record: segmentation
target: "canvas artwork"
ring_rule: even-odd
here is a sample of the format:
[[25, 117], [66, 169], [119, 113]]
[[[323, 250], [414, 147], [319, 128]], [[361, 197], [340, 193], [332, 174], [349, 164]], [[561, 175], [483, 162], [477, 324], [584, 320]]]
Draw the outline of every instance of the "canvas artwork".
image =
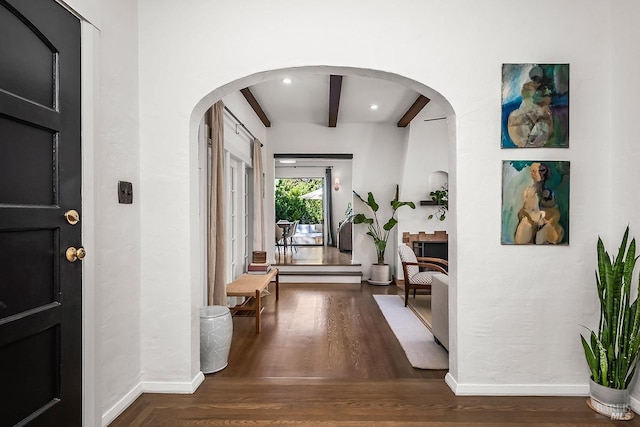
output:
[[509, 245], [569, 245], [569, 203], [570, 161], [534, 161], [510, 160], [503, 162], [502, 174], [503, 178], [501, 237], [502, 244]]
[[503, 64], [502, 71], [502, 107], [501, 148], [569, 148], [569, 64]]

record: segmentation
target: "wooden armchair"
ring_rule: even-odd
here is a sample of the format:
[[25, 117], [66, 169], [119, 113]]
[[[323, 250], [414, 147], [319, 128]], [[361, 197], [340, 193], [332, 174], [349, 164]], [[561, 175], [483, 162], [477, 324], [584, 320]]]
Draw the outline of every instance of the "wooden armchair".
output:
[[[404, 277], [405, 299], [405, 306], [407, 306], [410, 289], [414, 291], [414, 299], [416, 294], [417, 289], [427, 290], [427, 294], [431, 294], [432, 277], [433, 273], [441, 273], [448, 274], [448, 262], [442, 258], [423, 257], [417, 258], [413, 250], [408, 246], [404, 244], [397, 247], [402, 264]], [[420, 271], [420, 268], [425, 268], [427, 271]]]

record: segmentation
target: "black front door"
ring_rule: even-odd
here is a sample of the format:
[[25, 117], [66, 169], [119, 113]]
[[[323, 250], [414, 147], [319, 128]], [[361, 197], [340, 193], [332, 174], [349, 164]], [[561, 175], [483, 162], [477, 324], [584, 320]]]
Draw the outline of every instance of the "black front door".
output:
[[[81, 226], [68, 211], [76, 210], [81, 221], [80, 86], [80, 21], [53, 0], [0, 0], [0, 425], [80, 426], [82, 422], [82, 300], [81, 261], [67, 261], [67, 248], [81, 248]], [[76, 257], [84, 255], [82, 251], [76, 251]], [[74, 259], [72, 249], [68, 257]]]

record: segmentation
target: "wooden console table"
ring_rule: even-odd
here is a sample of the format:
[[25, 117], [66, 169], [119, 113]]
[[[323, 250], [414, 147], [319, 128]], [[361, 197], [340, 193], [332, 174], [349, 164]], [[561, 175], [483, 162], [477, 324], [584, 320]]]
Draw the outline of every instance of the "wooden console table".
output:
[[233, 296], [253, 298], [253, 304], [250, 303], [248, 299], [230, 309], [234, 313], [240, 310], [254, 312], [256, 320], [256, 333], [261, 333], [262, 292], [268, 288], [269, 283], [275, 279], [276, 289], [276, 302], [279, 298], [279, 272], [277, 268], [273, 268], [266, 274], [252, 274], [244, 273], [226, 287], [227, 296]]

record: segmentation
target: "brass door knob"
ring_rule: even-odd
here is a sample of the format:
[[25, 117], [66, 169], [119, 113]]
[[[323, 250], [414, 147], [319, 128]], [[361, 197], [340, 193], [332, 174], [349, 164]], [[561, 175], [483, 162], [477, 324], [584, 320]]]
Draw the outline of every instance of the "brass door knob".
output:
[[65, 218], [69, 224], [74, 225], [78, 223], [80, 221], [79, 214], [77, 211], [72, 209], [73, 210], [69, 210], [64, 214]]
[[66, 251], [65, 255], [67, 260], [70, 262], [74, 262], [77, 260], [82, 260], [86, 255], [86, 250], [82, 247], [76, 249], [75, 247], [69, 247]]

